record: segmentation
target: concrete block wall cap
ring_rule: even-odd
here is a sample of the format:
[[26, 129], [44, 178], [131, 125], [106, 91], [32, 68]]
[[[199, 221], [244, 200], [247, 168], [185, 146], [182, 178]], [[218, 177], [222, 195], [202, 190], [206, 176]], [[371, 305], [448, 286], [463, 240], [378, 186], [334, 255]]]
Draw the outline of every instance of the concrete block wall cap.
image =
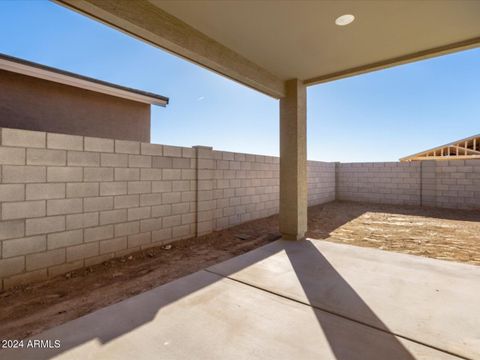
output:
[[192, 146], [192, 148], [197, 149], [213, 150], [213, 147], [208, 146], [196, 145], [197, 146]]

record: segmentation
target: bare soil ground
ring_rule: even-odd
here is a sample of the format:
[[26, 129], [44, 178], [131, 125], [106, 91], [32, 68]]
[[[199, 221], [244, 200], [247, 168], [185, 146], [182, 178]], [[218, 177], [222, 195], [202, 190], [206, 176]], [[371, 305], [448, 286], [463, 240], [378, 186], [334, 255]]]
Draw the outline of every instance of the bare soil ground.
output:
[[[111, 304], [256, 248], [278, 238], [278, 216], [272, 216], [198, 238], [185, 240], [174, 243], [171, 248], [159, 247], [139, 252], [35, 284], [11, 289], [0, 294], [0, 339], [21, 339], [76, 318]], [[457, 261], [480, 265], [480, 211], [465, 211], [341, 202], [335, 202], [309, 208], [309, 229], [307, 237], [412, 254], [446, 260]]]
[[309, 208], [308, 236], [317, 239], [324, 239], [329, 241], [349, 244], [434, 258], [480, 265], [480, 210], [458, 210], [415, 207], [344, 202], [334, 202], [321, 206]]

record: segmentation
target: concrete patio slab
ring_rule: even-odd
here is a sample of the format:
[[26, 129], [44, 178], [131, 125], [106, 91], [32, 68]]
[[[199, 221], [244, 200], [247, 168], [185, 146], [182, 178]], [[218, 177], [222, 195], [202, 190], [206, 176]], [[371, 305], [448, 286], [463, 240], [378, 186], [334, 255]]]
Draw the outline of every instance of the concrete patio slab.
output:
[[390, 359], [394, 360], [415, 359], [456, 359], [456, 357], [416, 343], [310, 307], [302, 304], [205, 271], [201, 271], [194, 274], [110, 306], [35, 336], [35, 339], [61, 340], [62, 348], [50, 350], [18, 350], [5, 352], [6, 359], [110, 359], [330, 359], [344, 360], [357, 359]]
[[213, 272], [297, 301], [311, 305], [317, 308], [426, 345], [467, 358], [480, 358], [480, 267], [413, 256], [316, 240], [293, 242], [281, 240], [209, 268]]
[[[0, 351], [0, 358], [11, 359], [173, 359], [280, 359], [393, 360], [478, 358], [478, 331], [472, 324], [478, 322], [478, 309], [472, 308], [470, 301], [476, 299], [474, 279], [477, 274], [476, 268], [372, 250], [315, 241], [290, 242], [278, 241], [249, 253], [151, 290], [44, 332], [25, 341], [23, 349]], [[28, 349], [29, 340], [60, 340], [62, 347], [47, 349]], [[392, 335], [392, 329], [399, 329], [410, 337]], [[432, 339], [434, 331], [442, 341], [425, 342]], [[431, 294], [433, 287], [441, 300]]]

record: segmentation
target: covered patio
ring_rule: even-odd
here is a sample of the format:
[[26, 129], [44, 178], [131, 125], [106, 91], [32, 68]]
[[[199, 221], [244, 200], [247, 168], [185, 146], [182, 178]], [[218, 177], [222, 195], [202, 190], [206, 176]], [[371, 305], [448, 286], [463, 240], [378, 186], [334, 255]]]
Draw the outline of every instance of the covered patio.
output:
[[[307, 120], [306, 111], [308, 86], [474, 47], [480, 44], [479, 1], [388, 1], [250, 2], [129, 0], [56, 0], [56, 2], [275, 98], [280, 100], [280, 206], [279, 223], [282, 239], [240, 256], [210, 267], [46, 331], [31, 338], [62, 342], [59, 348], [10, 350], [5, 352], [9, 359], [152, 359], [222, 358], [227, 359], [480, 359], [480, 267], [304, 238], [307, 231]], [[354, 14], [357, 20], [347, 27], [335, 25], [335, 19], [344, 14]]]
[[[478, 18], [480, 3], [468, 0], [450, 1], [317, 1], [232, 1], [92, 0], [55, 0], [56, 2], [120, 30], [152, 45], [163, 49], [279, 100], [280, 106], [280, 231], [285, 239], [303, 239], [307, 229], [307, 173], [306, 126], [307, 87], [317, 84], [475, 47], [480, 44], [480, 25]], [[334, 22], [343, 15], [353, 15], [357, 19], [347, 26], [340, 26]]]

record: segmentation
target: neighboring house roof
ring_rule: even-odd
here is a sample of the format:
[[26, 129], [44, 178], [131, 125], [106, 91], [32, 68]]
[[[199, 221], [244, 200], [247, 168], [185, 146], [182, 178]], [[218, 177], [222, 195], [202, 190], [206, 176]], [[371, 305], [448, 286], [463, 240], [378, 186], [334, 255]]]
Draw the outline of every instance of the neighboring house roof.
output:
[[435, 160], [444, 160], [467, 159], [480, 159], [480, 134], [479, 134], [444, 145], [402, 158], [399, 160], [403, 162], [408, 161]]
[[169, 102], [169, 98], [164, 96], [152, 93], [118, 85], [81, 75], [62, 70], [21, 59], [0, 53], [0, 70], [4, 70], [42, 79], [92, 91], [106, 94], [152, 105], [166, 106]]

